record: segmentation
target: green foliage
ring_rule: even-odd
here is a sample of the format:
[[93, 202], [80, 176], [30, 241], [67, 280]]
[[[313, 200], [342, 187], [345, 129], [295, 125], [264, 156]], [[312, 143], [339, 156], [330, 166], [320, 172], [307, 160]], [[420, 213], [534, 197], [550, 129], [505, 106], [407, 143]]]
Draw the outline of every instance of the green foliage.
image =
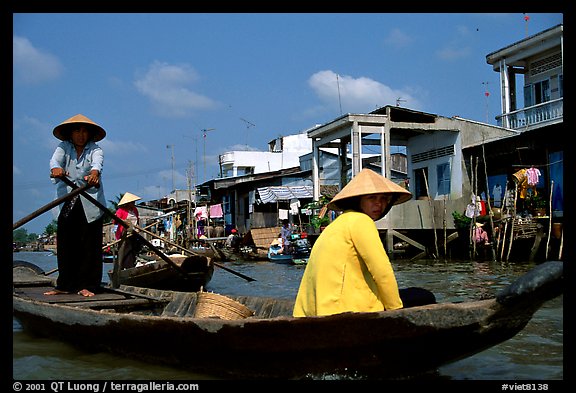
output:
[[[452, 214], [454, 220], [454, 224], [456, 229], [464, 229], [468, 230], [472, 222], [472, 218], [470, 218], [458, 212], [454, 211]], [[486, 214], [485, 216], [480, 216], [476, 217], [476, 223], [480, 223], [484, 224], [489, 223], [489, 218]]]
[[52, 222], [45, 227], [44, 233], [49, 236], [55, 235], [57, 231], [57, 220], [53, 220]]
[[[317, 215], [315, 215], [310, 218], [310, 223], [313, 228], [317, 230], [321, 227], [325, 227], [331, 222], [328, 216], [325, 216], [321, 218]], [[305, 205], [304, 208], [308, 209], [321, 210], [324, 206], [330, 202], [329, 198], [321, 194], [318, 201], [314, 201]]]
[[540, 195], [542, 194], [535, 195], [532, 194], [528, 195], [525, 201], [527, 209], [534, 209], [545, 208], [548, 206], [548, 202], [545, 198]]
[[20, 228], [13, 231], [13, 242], [18, 243], [25, 243], [37, 240], [38, 236], [36, 233], [28, 234], [27, 230], [23, 228]]
[[314, 229], [319, 229], [320, 227], [324, 227], [330, 224], [330, 220], [328, 216], [323, 216], [325, 217], [320, 218], [317, 216], [313, 216], [311, 219], [311, 225], [312, 225]]
[[456, 229], [468, 229], [472, 220], [468, 217], [456, 211], [455, 210], [452, 214], [454, 220], [454, 224]]

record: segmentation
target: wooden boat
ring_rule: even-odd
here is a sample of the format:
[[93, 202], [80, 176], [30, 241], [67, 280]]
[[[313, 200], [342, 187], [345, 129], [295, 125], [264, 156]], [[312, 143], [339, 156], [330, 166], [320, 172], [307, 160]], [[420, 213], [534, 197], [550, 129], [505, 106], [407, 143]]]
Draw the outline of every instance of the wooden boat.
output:
[[283, 248], [278, 241], [274, 241], [269, 247], [267, 256], [269, 261], [279, 263], [303, 265], [307, 264], [311, 249], [311, 245], [306, 238], [302, 238], [300, 234], [291, 234], [291, 250], [289, 253], [285, 253]]
[[171, 266], [165, 261], [157, 257], [150, 257], [144, 260], [146, 263], [135, 267], [119, 270], [116, 268], [108, 273], [110, 280], [115, 286], [122, 285], [126, 285], [159, 289], [168, 289], [180, 291], [197, 291], [206, 286], [210, 281], [214, 272], [214, 264], [211, 258], [200, 255], [189, 256], [178, 254], [167, 255], [173, 261], [176, 266]]
[[269, 261], [279, 263], [292, 263], [292, 255], [290, 254], [285, 254], [284, 255], [282, 246], [281, 246], [277, 244], [272, 244], [269, 248], [267, 256]]
[[502, 290], [493, 298], [468, 302], [435, 304], [382, 312], [345, 313], [328, 316], [295, 318], [291, 316], [293, 301], [246, 296], [227, 297], [232, 301], [252, 310], [253, 315], [236, 319], [196, 316], [202, 292], [180, 292], [123, 286], [119, 289], [109, 289], [90, 298], [74, 295], [45, 296], [42, 292], [50, 286], [50, 280], [36, 266], [24, 263], [14, 265], [13, 314], [27, 332], [68, 342], [89, 350], [106, 351], [143, 360], [176, 366], [223, 377], [246, 378], [309, 378], [314, 375], [333, 374], [376, 375], [380, 378], [402, 378], [435, 369], [442, 365], [470, 356], [510, 339], [523, 329], [541, 305], [563, 293], [563, 262], [551, 261], [537, 266]]

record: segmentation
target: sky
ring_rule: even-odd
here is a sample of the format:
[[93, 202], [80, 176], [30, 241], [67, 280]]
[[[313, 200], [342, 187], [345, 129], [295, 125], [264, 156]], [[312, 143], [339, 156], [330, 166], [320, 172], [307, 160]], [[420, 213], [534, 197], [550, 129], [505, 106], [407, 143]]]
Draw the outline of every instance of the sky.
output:
[[[51, 134], [55, 126], [77, 114], [83, 114], [103, 127], [108, 135], [99, 143], [105, 154], [102, 182], [107, 201], [117, 201], [124, 192], [134, 193], [146, 201], [161, 198], [175, 188], [181, 190], [219, 176], [218, 155], [231, 150], [267, 151], [269, 142], [280, 136], [297, 134], [347, 113], [367, 113], [389, 104], [448, 117], [457, 116], [494, 125], [500, 111], [499, 76], [486, 61], [487, 55], [531, 35], [564, 22], [562, 13], [516, 13], [121, 13], [13, 13], [13, 223], [55, 200], [55, 188], [49, 177], [49, 161], [59, 141]], [[27, 232], [41, 234], [56, 217], [50, 210], [22, 226]]]

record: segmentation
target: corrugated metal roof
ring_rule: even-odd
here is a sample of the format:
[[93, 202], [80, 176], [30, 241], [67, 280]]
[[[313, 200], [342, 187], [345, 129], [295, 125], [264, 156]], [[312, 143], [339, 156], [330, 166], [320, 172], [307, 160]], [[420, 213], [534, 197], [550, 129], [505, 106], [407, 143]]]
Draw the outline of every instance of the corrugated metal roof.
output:
[[269, 187], [261, 187], [257, 188], [260, 199], [262, 203], [270, 203], [282, 200], [284, 201], [286, 200], [308, 198], [313, 198], [313, 186], [271, 186]]

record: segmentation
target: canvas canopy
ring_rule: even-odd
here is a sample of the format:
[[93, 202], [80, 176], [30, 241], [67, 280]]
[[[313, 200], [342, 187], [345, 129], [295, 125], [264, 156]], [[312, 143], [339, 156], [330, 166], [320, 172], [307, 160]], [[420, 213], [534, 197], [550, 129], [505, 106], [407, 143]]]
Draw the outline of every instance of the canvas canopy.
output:
[[257, 188], [258, 193], [263, 204], [264, 203], [272, 203], [278, 201], [287, 201], [294, 199], [313, 198], [313, 186], [271, 186], [269, 187], [263, 187]]

